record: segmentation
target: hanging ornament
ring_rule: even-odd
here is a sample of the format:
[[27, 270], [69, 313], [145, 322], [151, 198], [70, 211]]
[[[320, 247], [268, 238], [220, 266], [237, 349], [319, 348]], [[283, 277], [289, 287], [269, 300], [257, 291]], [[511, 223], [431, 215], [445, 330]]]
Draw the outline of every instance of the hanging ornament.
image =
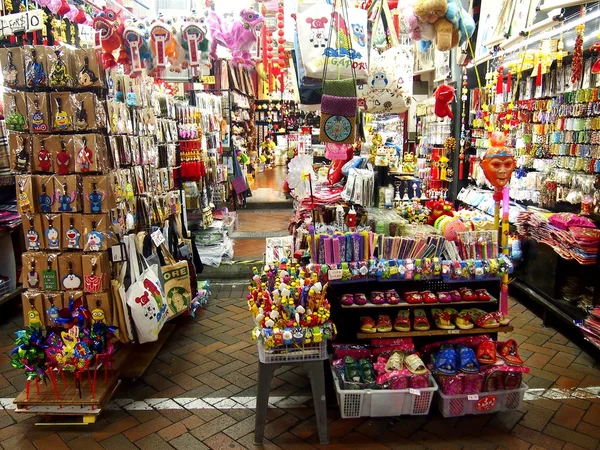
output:
[[583, 57], [583, 36], [585, 28], [585, 24], [582, 24], [575, 27], [577, 34], [574, 47], [573, 54], [572, 66], [571, 81], [572, 85], [576, 85], [580, 80], [582, 75]]
[[594, 62], [591, 70], [593, 74], [597, 74], [600, 73], [600, 42], [596, 42], [589, 50], [598, 53], [598, 57], [597, 58]]
[[62, 103], [61, 99], [57, 97], [55, 100], [57, 106], [57, 110], [55, 116], [54, 123], [54, 127], [59, 130], [64, 131], [71, 127], [71, 122], [69, 118], [68, 114], [62, 107]]
[[49, 78], [50, 82], [53, 87], [61, 87], [70, 86], [73, 81], [71, 77], [68, 73], [66, 64], [62, 58], [62, 51], [58, 50], [55, 50], [56, 60], [49, 72]]
[[79, 85], [83, 87], [92, 86], [98, 79], [97, 75], [89, 68], [89, 60], [88, 56], [84, 56], [84, 65], [80, 70], [78, 74], [78, 79]]
[[63, 277], [62, 282], [63, 287], [68, 290], [76, 289], [80, 288], [81, 284], [81, 277], [78, 275], [73, 273], [73, 266], [72, 262], [69, 262], [68, 269], [68, 274]]
[[78, 104], [76, 111], [74, 127], [76, 131], [82, 131], [88, 128], [87, 118], [88, 119], [83, 99]]
[[82, 138], [82, 147], [78, 153], [78, 163], [80, 167], [80, 172], [89, 172], [91, 167], [92, 162], [93, 154], [92, 150], [87, 146], [87, 139], [84, 135]]
[[28, 326], [35, 328], [39, 328], [43, 325], [40, 316], [40, 314], [35, 307], [33, 298], [29, 300], [30, 304], [30, 310], [27, 314], [28, 320]]
[[183, 39], [182, 45], [187, 51], [188, 62], [189, 66], [192, 70], [193, 75], [198, 75], [198, 69], [200, 65], [200, 54], [199, 49], [200, 43], [206, 39], [204, 30], [196, 23], [188, 23], [182, 27], [181, 35]]
[[45, 232], [47, 244], [48, 249], [60, 249], [60, 237], [57, 229], [53, 225], [53, 219], [48, 218], [48, 227]]
[[45, 87], [47, 83], [46, 76], [43, 65], [37, 58], [37, 52], [35, 48], [31, 48], [31, 58], [26, 69], [25, 75], [26, 83], [27, 87]]
[[18, 86], [18, 70], [16, 66], [13, 61], [12, 51], [8, 50], [7, 53], [7, 62], [3, 68], [3, 75], [6, 86], [14, 88]]
[[54, 303], [55, 296], [51, 295], [47, 296], [50, 306], [46, 311], [49, 322], [56, 323], [59, 318], [60, 309], [59, 311], [59, 309]]
[[176, 48], [174, 38], [165, 23], [157, 22], [150, 27], [150, 36], [152, 43], [152, 51], [154, 55], [154, 62], [155, 66], [154, 71], [155, 75], [160, 77], [164, 75], [169, 57], [174, 57]]
[[104, 274], [103, 273], [101, 278], [101, 276], [96, 275], [96, 271], [97, 267], [96, 258], [92, 258], [91, 261], [92, 264], [91, 269], [91, 275], [84, 275], [84, 289], [86, 292], [93, 293], [100, 291], [103, 278]]
[[69, 154], [66, 150], [66, 143], [61, 140], [61, 150], [58, 154], [56, 158], [57, 162], [57, 169], [58, 175], [65, 175], [69, 174], [69, 167], [71, 158]]
[[143, 37], [140, 33], [138, 27], [130, 26], [125, 28], [123, 35], [123, 42], [125, 47], [129, 54], [130, 64], [130, 71], [129, 75], [132, 77], [138, 77], [142, 72], [141, 48], [144, 43]]
[[490, 141], [490, 146], [484, 155], [480, 163], [486, 178], [495, 188], [497, 192], [506, 186], [509, 182], [516, 165], [516, 161], [514, 157], [511, 149], [506, 146], [506, 136], [501, 133], [497, 132], [491, 134]]
[[30, 224], [29, 230], [26, 232], [27, 250], [35, 251], [40, 249], [39, 233], [35, 230], [34, 225], [34, 216], [27, 216]]
[[79, 249], [80, 232], [75, 228], [74, 220], [71, 216], [70, 220], [70, 224], [68, 229], [66, 233], [67, 243], [67, 248], [72, 249]]
[[88, 234], [86, 248], [90, 251], [100, 251], [104, 237], [101, 233], [96, 230], [96, 223], [95, 220], [92, 224], [92, 231]]

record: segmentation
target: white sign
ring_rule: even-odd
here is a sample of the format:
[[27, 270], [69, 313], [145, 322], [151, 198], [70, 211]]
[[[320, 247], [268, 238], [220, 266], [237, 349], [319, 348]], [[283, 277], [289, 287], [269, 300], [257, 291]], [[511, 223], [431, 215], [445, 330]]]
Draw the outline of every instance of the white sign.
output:
[[419, 396], [421, 395], [421, 391], [418, 389], [410, 388], [409, 391], [410, 394], [414, 395]]
[[328, 271], [328, 277], [329, 281], [338, 280], [342, 278], [342, 269], [334, 269]]
[[20, 13], [11, 14], [3, 16], [0, 16], [0, 36], [9, 36], [19, 32], [29, 32], [41, 30], [43, 29], [42, 10], [37, 9]]
[[159, 247], [165, 240], [164, 236], [160, 229], [158, 229], [151, 234], [151, 237], [156, 247]]
[[468, 400], [471, 401], [477, 401], [479, 400], [479, 396], [476, 394], [471, 394], [467, 396]]

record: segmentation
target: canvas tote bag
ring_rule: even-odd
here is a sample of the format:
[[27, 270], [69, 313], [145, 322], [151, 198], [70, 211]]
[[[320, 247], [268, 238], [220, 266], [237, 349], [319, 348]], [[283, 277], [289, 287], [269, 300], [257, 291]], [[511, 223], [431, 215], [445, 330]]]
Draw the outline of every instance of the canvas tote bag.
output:
[[189, 269], [187, 260], [180, 261], [176, 261], [164, 243], [160, 246], [167, 265], [161, 267], [163, 278], [165, 296], [171, 317], [182, 313], [189, 309], [192, 298], [192, 294]]

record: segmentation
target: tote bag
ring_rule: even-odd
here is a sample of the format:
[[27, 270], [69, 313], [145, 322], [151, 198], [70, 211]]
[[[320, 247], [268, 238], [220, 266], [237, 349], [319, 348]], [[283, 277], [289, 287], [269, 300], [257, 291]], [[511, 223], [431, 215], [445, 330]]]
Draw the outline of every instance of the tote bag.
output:
[[385, 50], [381, 54], [373, 47], [370, 52], [369, 73], [367, 84], [358, 85], [359, 107], [369, 113], [401, 113], [407, 111], [413, 91], [413, 72], [414, 58], [411, 46], [399, 45], [387, 1], [380, 1], [380, 11], [375, 21], [373, 29], [374, 35], [381, 21], [388, 36], [391, 46]]
[[[318, 79], [322, 77], [326, 59], [331, 69], [327, 75], [328, 79], [350, 78], [354, 76], [352, 69], [355, 69], [356, 79], [367, 79], [368, 73], [367, 14], [365, 10], [347, 7], [347, 0], [333, 0], [347, 10], [347, 21], [342, 17], [342, 13], [334, 7], [332, 13], [332, 6], [324, 2], [299, 5], [297, 17], [297, 31], [301, 55], [301, 60], [304, 64], [305, 77]], [[332, 25], [334, 27], [331, 40], [329, 38]]]
[[[168, 315], [167, 304], [163, 295], [156, 265], [149, 266], [143, 256], [137, 252], [134, 236], [128, 236], [124, 238], [129, 248], [129, 260], [130, 274], [132, 283], [127, 291], [127, 301], [135, 327], [139, 344], [156, 341]], [[141, 274], [138, 262], [138, 257], [145, 267]]]
[[134, 340], [133, 332], [133, 328], [129, 314], [126, 301], [126, 291], [123, 283], [127, 269], [127, 261], [123, 261], [118, 279], [111, 280], [111, 288], [113, 295], [114, 302], [113, 309], [115, 313], [116, 321], [118, 328], [115, 333], [115, 335], [119, 340], [121, 342], [125, 344]]
[[190, 278], [190, 274], [187, 260], [177, 262], [167, 248], [163, 243], [161, 247], [165, 260], [168, 264], [161, 267], [164, 284], [164, 290], [169, 311], [172, 317], [186, 311], [190, 307], [192, 296]]

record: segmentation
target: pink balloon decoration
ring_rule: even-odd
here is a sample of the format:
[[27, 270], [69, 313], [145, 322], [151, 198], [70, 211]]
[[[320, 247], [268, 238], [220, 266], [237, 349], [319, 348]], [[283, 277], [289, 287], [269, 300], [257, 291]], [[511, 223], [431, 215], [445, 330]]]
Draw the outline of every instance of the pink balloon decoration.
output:
[[69, 5], [70, 9], [69, 12], [66, 13], [64, 17], [65, 17], [71, 21], [73, 21], [75, 17], [79, 11], [74, 5]]
[[38, 0], [37, 2], [39, 6], [44, 7], [48, 6], [51, 2], [51, 0]]
[[56, 14], [59, 9], [60, 9], [61, 5], [61, 0], [50, 0], [49, 4], [47, 6], [51, 13]]

